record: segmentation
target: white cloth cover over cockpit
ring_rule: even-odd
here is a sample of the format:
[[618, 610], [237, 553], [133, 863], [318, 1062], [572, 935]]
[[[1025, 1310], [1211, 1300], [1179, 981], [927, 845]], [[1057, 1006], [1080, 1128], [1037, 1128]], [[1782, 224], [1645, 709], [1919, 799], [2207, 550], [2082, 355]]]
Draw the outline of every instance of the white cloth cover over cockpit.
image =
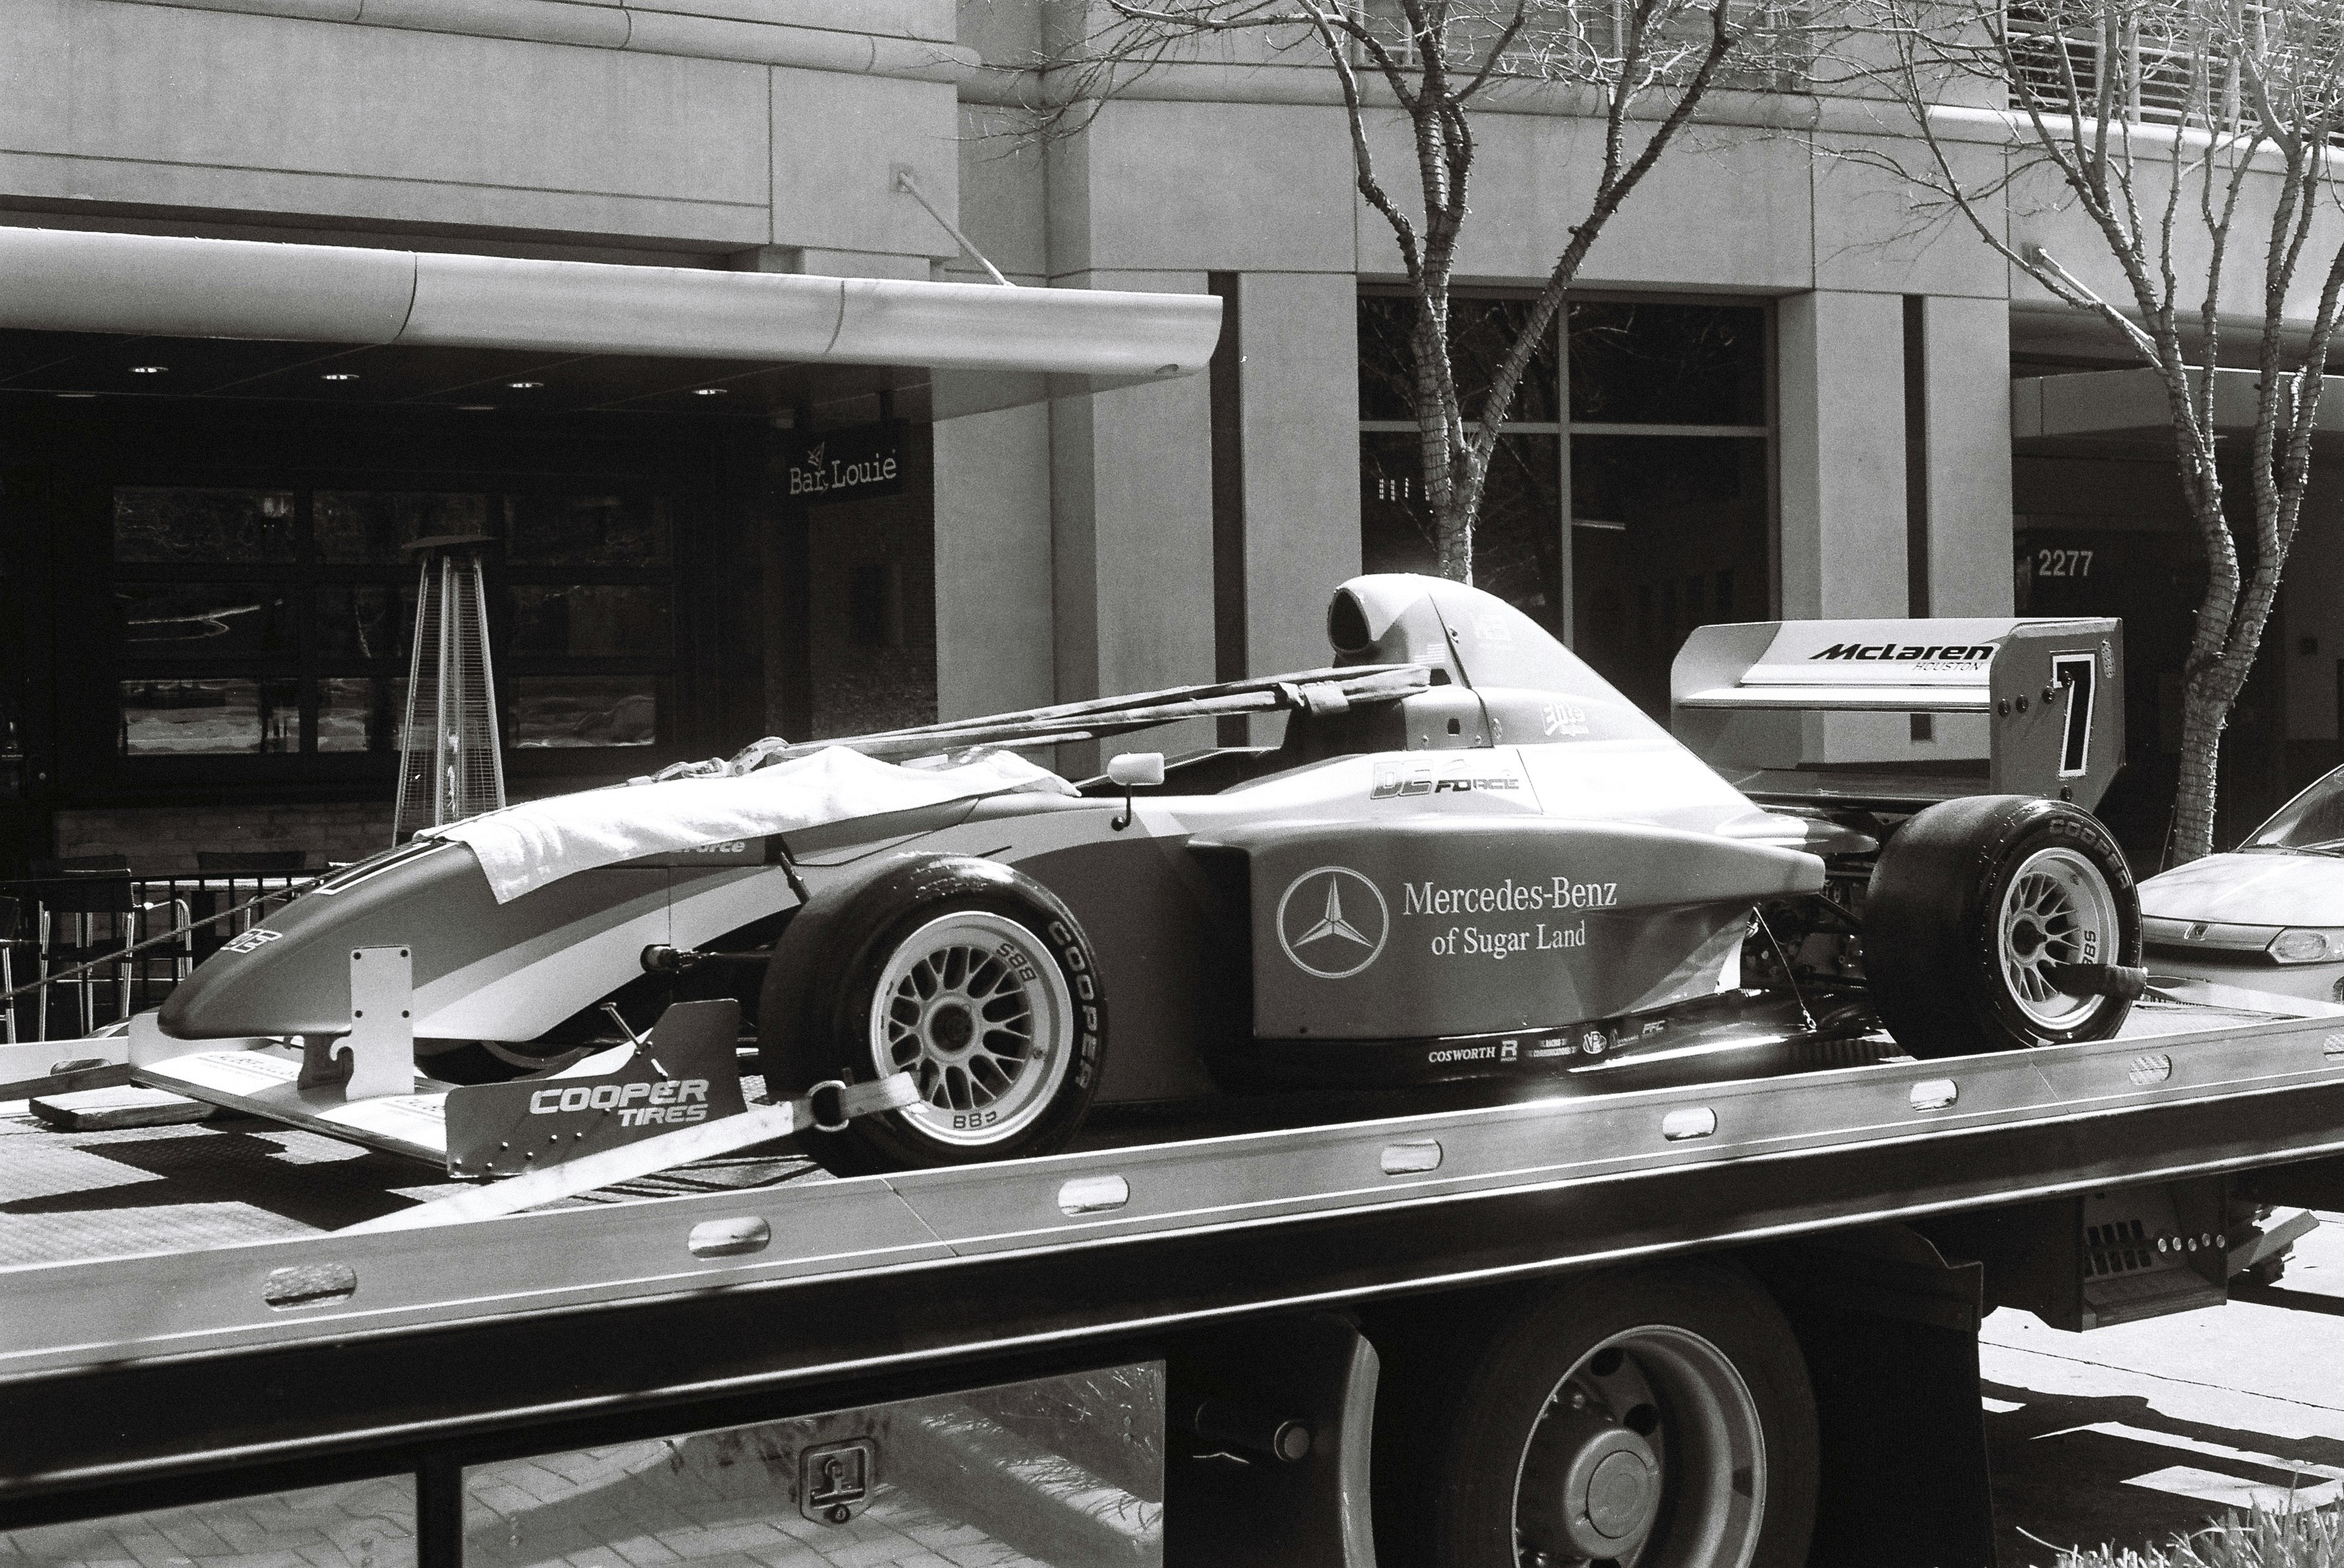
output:
[[1008, 751], [989, 752], [956, 765], [903, 765], [883, 762], [840, 746], [734, 776], [687, 777], [609, 787], [530, 802], [423, 831], [416, 836], [458, 841], [473, 850], [500, 905], [572, 874], [633, 859], [968, 798], [1011, 792], [1076, 794], [1061, 777]]

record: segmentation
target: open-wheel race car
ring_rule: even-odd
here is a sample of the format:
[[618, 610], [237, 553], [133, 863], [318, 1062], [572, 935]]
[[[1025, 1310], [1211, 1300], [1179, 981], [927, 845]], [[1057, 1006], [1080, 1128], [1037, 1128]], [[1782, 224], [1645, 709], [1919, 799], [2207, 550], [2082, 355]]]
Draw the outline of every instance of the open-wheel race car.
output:
[[[2090, 812], [2123, 755], [2114, 622], [1982, 620], [1714, 625], [1696, 631], [1674, 666], [1672, 737], [1530, 618], [1488, 593], [1445, 581], [1383, 574], [1343, 583], [1327, 614], [1335, 663], [1320, 670], [793, 746], [774, 741], [652, 780], [521, 804], [442, 828], [328, 877], [205, 963], [172, 993], [138, 1055], [147, 1079], [218, 1099], [232, 1051], [275, 1052], [283, 1105], [374, 1098], [445, 1116], [450, 1168], [479, 1176], [727, 1114], [660, 1051], [676, 1004], [700, 1003], [728, 1057], [737, 1006], [773, 1098], [815, 1096], [807, 1149], [841, 1173], [1036, 1155], [1065, 1147], [1096, 1103], [1182, 1099], [1266, 1085], [1407, 1087], [1474, 1077], [1536, 1078], [1748, 1043], [1856, 1037], [1884, 1027], [1913, 1055], [1941, 1056], [2111, 1036], [2139, 990], [2140, 916], [2123, 856]], [[1117, 756], [1106, 777], [1075, 786], [1018, 754], [1197, 718], [1284, 713], [1278, 745]], [[1831, 763], [1884, 725], [1907, 752], [1907, 713], [1941, 713], [1950, 764]], [[404, 1148], [431, 1145], [349, 1113], [338, 1129]], [[839, 1094], [879, 1083], [894, 1095], [847, 1109]]]

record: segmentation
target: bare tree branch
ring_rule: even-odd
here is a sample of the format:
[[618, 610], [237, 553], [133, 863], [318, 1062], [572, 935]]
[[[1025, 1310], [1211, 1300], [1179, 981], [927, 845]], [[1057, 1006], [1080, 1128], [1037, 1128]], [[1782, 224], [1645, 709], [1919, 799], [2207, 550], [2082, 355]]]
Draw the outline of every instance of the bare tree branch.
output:
[[[1079, 134], [1135, 74], [1180, 68], [1201, 38], [1332, 71], [1346, 116], [1356, 189], [1391, 228], [1414, 304], [1409, 342], [1423, 492], [1440, 572], [1471, 581], [1474, 533], [1500, 433], [1531, 362], [1551, 335], [1565, 295], [1599, 236], [1697, 115], [1704, 99], [1737, 64], [1755, 67], [1750, 30], [1734, 23], [1730, 7], [1753, 0], [1097, 0], [1111, 22], [1037, 64], [1056, 85], [1026, 129], [1039, 139]], [[1470, 188], [1478, 150], [1471, 109], [1477, 97], [1528, 82], [1566, 83], [1590, 90], [1602, 111], [1601, 164], [1588, 210], [1560, 253], [1527, 319], [1507, 344], [1487, 392], [1467, 410], [1452, 358], [1450, 281], [1470, 217]], [[1377, 159], [1388, 128], [1406, 133], [1418, 188], [1407, 202], [1384, 182]]]
[[[2166, 390], [2177, 474], [2208, 572], [2184, 671], [2183, 764], [2169, 853], [2187, 860], [2211, 848], [2219, 737], [2258, 652], [2307, 491], [2316, 410], [2344, 295], [2344, 245], [2322, 257], [2317, 298], [2302, 299], [2303, 276], [2337, 195], [2328, 169], [2344, 102], [2344, 23], [2333, 0], [1870, 0], [1874, 24], [1893, 41], [1892, 64], [1871, 76], [1907, 114], [1910, 141], [1854, 157], [1965, 217], [1979, 237], [2062, 303], [2088, 314], [2158, 376]], [[2258, 271], [2251, 425], [2242, 444], [2224, 441], [2222, 377], [2228, 268], [2234, 258]], [[1986, 84], [2008, 105], [2003, 169], [1965, 178], [1938, 101], [1948, 77]], [[2079, 264], [2005, 233], [2022, 179], [2016, 167], [2063, 187], [2066, 208], [2044, 220], [2096, 236], [2097, 254]]]

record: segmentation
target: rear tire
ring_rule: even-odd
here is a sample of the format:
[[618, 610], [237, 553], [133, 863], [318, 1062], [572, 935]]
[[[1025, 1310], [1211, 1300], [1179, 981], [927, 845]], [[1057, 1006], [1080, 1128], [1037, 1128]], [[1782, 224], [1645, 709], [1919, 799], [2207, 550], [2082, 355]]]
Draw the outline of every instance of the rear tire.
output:
[[909, 1108], [858, 1118], [841, 1132], [805, 1131], [798, 1139], [811, 1156], [836, 1175], [957, 1165], [1049, 1154], [1064, 1148], [1078, 1128], [1098, 1085], [1106, 1042], [1106, 998], [1089, 947], [1071, 911], [1039, 883], [994, 861], [920, 854], [890, 863], [859, 884], [818, 895], [783, 936], [767, 973], [761, 1007], [760, 1059], [770, 1090], [799, 1094], [826, 1078], [864, 1083], [899, 1070], [914, 1074], [923, 1099]]
[[[1795, 1339], [1770, 1296], [1735, 1267], [1691, 1263], [1576, 1280], [1492, 1320], [1470, 1365], [1407, 1369], [1449, 1394], [1415, 1411], [1378, 1410], [1379, 1430], [1389, 1415], [1411, 1429], [1385, 1456], [1375, 1487], [1387, 1526], [1397, 1511], [1416, 1516], [1392, 1557], [1455, 1568], [1551, 1568], [1608, 1563], [1642, 1568], [1795, 1568], [1804, 1561], [1815, 1510], [1819, 1457], [1813, 1397]], [[1419, 1330], [1447, 1337], [1461, 1315], [1447, 1313]]]
[[2029, 796], [1973, 796], [1932, 806], [1908, 821], [1884, 845], [1872, 876], [1864, 907], [1864, 966], [1875, 1009], [1893, 1037], [1915, 1057], [1937, 1057], [2112, 1037], [2128, 1015], [2129, 1000], [2067, 995], [2052, 983], [2055, 965], [2138, 966], [2142, 930], [2137, 893], [2119, 847], [2098, 820], [2072, 804]]

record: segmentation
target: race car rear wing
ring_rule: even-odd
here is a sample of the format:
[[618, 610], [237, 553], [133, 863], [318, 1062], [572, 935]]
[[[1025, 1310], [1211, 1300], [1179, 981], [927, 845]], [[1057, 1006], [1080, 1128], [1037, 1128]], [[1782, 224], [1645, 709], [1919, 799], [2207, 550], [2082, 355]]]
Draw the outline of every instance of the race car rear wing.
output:
[[[1672, 669], [1672, 725], [1678, 738], [1746, 792], [1755, 795], [1911, 809], [1935, 801], [1983, 793], [2039, 794], [2095, 807], [2123, 763], [2125, 744], [2120, 622], [2114, 619], [1951, 618], [1929, 620], [1814, 621], [1709, 625], [1692, 632]], [[1895, 759], [1838, 763], [1814, 743], [1816, 713], [1978, 714], [1985, 741], [1977, 744], [1978, 723], [1948, 724], [1940, 741], [1904, 747]]]

